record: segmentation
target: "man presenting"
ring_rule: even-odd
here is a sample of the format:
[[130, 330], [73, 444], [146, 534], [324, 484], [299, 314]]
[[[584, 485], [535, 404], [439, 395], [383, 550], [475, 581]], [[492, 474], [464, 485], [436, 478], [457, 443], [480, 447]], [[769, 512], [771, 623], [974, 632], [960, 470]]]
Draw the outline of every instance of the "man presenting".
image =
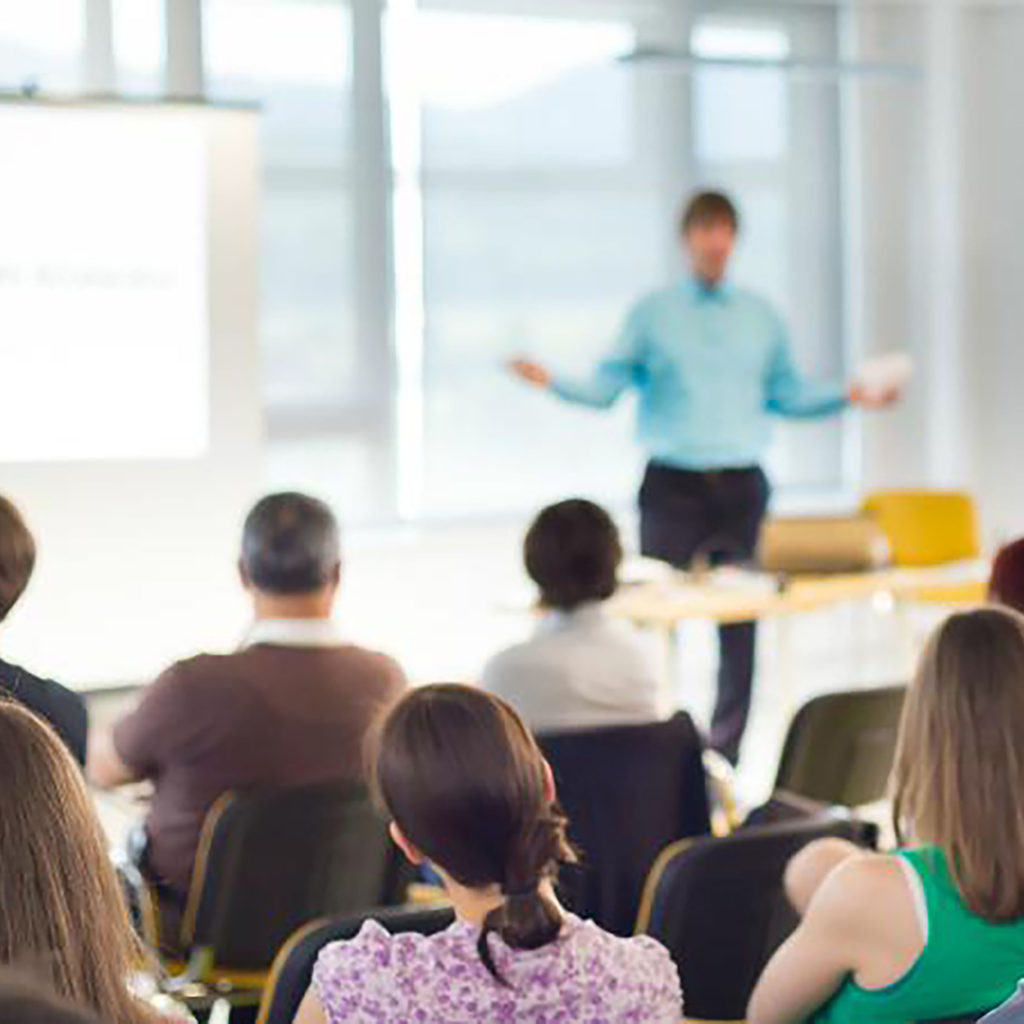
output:
[[[519, 359], [510, 366], [520, 377], [567, 400], [599, 408], [609, 408], [630, 385], [638, 391], [638, 438], [650, 457], [639, 494], [641, 553], [685, 569], [699, 557], [716, 564], [751, 559], [768, 503], [769, 485], [760, 463], [770, 438], [770, 415], [810, 418], [837, 414], [849, 404], [880, 407], [896, 399], [895, 392], [870, 397], [859, 388], [808, 382], [795, 368], [784, 323], [766, 300], [729, 282], [725, 277], [740, 223], [737, 211], [729, 197], [717, 192], [700, 192], [689, 201], [681, 219], [681, 233], [691, 272], [686, 280], [645, 297], [632, 309], [613, 349], [585, 380], [556, 377], [540, 364]], [[711, 728], [711, 745], [735, 764], [750, 708], [756, 637], [755, 622], [721, 625], [718, 690]]]

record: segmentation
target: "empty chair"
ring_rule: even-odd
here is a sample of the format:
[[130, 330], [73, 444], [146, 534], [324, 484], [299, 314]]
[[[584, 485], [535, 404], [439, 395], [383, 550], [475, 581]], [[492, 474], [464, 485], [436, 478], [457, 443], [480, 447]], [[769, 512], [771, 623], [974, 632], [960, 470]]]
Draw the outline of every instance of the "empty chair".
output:
[[738, 1021], [744, 1018], [748, 999], [756, 981], [774, 951], [796, 927], [798, 918], [788, 901], [782, 884], [786, 866], [793, 854], [812, 840], [825, 837], [844, 837], [865, 846], [875, 845], [876, 829], [851, 817], [847, 811], [835, 809], [798, 821], [746, 829], [722, 838], [710, 837], [682, 841], [669, 846], [658, 859], [648, 878], [636, 931], [654, 937], [669, 949], [680, 971], [687, 1017], [701, 1020]]
[[371, 917], [393, 934], [408, 932], [430, 935], [442, 931], [452, 923], [454, 916], [450, 907], [402, 907], [375, 909], [369, 913], [343, 917], [335, 920], [313, 922], [296, 931], [280, 951], [274, 962], [261, 1004], [257, 1024], [291, 1024], [310, 984], [314, 965], [320, 952], [328, 943], [355, 938], [365, 921]]
[[928, 567], [978, 558], [981, 552], [980, 537], [976, 507], [971, 495], [959, 491], [898, 489], [875, 492], [866, 498], [863, 509], [877, 520], [888, 540], [893, 564], [900, 567]]
[[702, 760], [702, 740], [689, 715], [681, 712], [669, 720], [654, 724], [546, 734], [537, 739], [554, 772], [559, 800], [570, 819], [569, 837], [580, 851], [582, 864], [562, 871], [559, 894], [576, 913], [619, 935], [631, 935], [646, 875], [662, 849], [672, 841], [710, 832], [708, 799]]
[[813, 698], [796, 713], [787, 733], [775, 782], [776, 793], [817, 801], [827, 805], [859, 806], [883, 799], [895, 751], [906, 689], [903, 685], [826, 694]]
[[189, 962], [174, 984], [176, 990], [191, 982], [227, 984], [234, 989], [233, 1002], [255, 1002], [276, 952], [296, 928], [312, 920], [398, 902], [397, 860], [385, 827], [362, 784], [331, 783], [241, 794], [227, 793], [216, 802], [205, 822], [179, 940]]

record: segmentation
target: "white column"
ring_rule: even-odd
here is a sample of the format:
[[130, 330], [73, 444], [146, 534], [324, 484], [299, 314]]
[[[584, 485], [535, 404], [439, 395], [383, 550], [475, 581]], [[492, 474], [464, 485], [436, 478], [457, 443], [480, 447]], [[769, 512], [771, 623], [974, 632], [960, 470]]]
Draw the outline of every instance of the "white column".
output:
[[394, 299], [394, 348], [396, 359], [396, 427], [398, 470], [398, 511], [400, 519], [413, 521], [420, 515], [425, 465], [425, 400], [424, 359], [426, 323], [424, 265], [424, 226], [422, 164], [422, 134], [419, 82], [416, 75], [417, 22], [418, 0], [390, 0], [388, 7], [389, 36], [387, 42], [388, 63], [384, 71], [388, 90], [391, 169], [394, 179], [391, 210]]
[[86, 0], [85, 11], [85, 34], [83, 52], [83, 87], [85, 92], [92, 95], [104, 95], [113, 93], [116, 88], [116, 80], [113, 35], [112, 0]]
[[198, 99], [204, 96], [201, 0], [165, 0], [166, 32], [166, 62], [165, 93], [170, 99]]

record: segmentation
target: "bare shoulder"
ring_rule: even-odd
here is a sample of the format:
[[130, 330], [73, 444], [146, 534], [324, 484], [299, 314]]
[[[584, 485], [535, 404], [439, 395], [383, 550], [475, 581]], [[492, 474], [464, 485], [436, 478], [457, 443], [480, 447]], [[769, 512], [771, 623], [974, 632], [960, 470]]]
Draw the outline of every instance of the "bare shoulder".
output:
[[891, 931], [894, 920], [904, 916], [912, 918], [914, 912], [911, 894], [899, 858], [893, 855], [864, 852], [849, 857], [835, 867], [825, 879], [810, 905], [809, 914], [826, 926], [840, 927], [848, 933], [859, 934], [867, 938]]

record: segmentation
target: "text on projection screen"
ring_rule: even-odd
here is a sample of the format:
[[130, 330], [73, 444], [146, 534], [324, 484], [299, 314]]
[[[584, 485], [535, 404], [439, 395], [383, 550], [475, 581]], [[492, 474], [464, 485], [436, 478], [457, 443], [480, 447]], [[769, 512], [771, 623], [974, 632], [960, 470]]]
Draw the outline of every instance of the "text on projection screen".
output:
[[208, 316], [206, 286], [206, 147], [202, 123], [182, 113], [170, 111], [71, 109], [10, 106], [0, 116], [0, 462], [197, 457], [208, 445]]

